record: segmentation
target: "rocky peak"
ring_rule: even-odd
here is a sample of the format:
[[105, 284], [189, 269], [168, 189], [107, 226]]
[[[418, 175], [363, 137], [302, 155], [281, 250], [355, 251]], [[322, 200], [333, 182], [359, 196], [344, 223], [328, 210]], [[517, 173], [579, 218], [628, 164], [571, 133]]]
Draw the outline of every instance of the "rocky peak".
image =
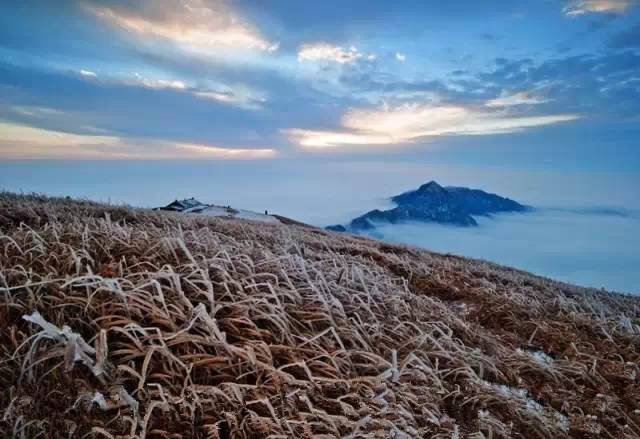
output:
[[436, 182], [436, 181], [431, 180], [433, 181], [431, 181], [420, 186], [416, 192], [420, 193], [425, 192], [442, 192], [447, 190]]
[[432, 222], [466, 227], [479, 225], [473, 216], [485, 216], [502, 212], [526, 212], [528, 208], [510, 199], [502, 197], [479, 190], [459, 187], [445, 188], [433, 180], [421, 185], [418, 189], [406, 192], [391, 198], [398, 206], [385, 211], [373, 210], [352, 220], [348, 226], [332, 226], [329, 230], [344, 231], [372, 230], [380, 223], [389, 223], [393, 224], [406, 221]]

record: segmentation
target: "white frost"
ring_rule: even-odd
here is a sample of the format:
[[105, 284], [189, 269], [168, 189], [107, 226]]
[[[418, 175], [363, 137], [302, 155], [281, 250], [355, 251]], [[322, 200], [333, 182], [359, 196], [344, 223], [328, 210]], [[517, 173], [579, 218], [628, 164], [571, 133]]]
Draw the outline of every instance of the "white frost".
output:
[[540, 365], [544, 366], [548, 366], [552, 365], [553, 361], [554, 361], [552, 357], [547, 354], [543, 351], [539, 350], [533, 350], [517, 348], [517, 352], [532, 357], [534, 361]]
[[75, 362], [81, 362], [91, 369], [91, 370], [96, 377], [100, 377], [103, 372], [103, 366], [93, 357], [96, 356], [96, 350], [85, 341], [81, 335], [72, 331], [71, 328], [65, 325], [62, 329], [44, 319], [38, 311], [34, 311], [31, 315], [23, 315], [23, 319], [41, 327], [43, 329], [36, 336], [36, 343], [38, 338], [45, 338], [52, 339], [60, 343], [64, 344], [65, 348], [64, 360], [66, 369], [70, 370], [73, 366]]
[[280, 221], [276, 218], [270, 215], [260, 213], [248, 210], [236, 209], [212, 205], [196, 212], [196, 213], [209, 216], [220, 217], [236, 218], [275, 224], [280, 224]]

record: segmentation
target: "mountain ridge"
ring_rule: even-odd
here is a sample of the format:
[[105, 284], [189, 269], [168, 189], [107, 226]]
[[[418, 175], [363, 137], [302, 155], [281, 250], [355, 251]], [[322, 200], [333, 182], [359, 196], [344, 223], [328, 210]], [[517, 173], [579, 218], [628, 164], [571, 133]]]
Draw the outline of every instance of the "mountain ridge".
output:
[[355, 218], [347, 225], [338, 225], [328, 226], [327, 230], [338, 231], [365, 231], [375, 229], [377, 224], [384, 223], [394, 224], [409, 221], [430, 222], [465, 227], [474, 227], [479, 225], [473, 216], [487, 216], [493, 214], [507, 212], [525, 212], [533, 209], [508, 198], [504, 197], [478, 189], [454, 186], [444, 187], [433, 180], [421, 185], [418, 189], [407, 191], [391, 197], [390, 200], [395, 203], [396, 207], [386, 210], [375, 209]]

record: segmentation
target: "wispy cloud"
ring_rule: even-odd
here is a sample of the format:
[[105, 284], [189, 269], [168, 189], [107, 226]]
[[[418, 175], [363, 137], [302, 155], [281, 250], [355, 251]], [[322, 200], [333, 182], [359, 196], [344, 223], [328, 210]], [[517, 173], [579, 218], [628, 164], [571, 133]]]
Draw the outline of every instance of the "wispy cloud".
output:
[[264, 38], [259, 31], [236, 12], [223, 0], [215, 0], [206, 2], [202, 0], [156, 0], [145, 2], [139, 7], [121, 5], [115, 6], [106, 6], [85, 1], [83, 5], [85, 9], [102, 20], [123, 30], [144, 38], [157, 39], [171, 43], [183, 50], [194, 53], [210, 55], [226, 49], [239, 50], [277, 51], [278, 45]]
[[47, 107], [29, 106], [24, 106], [18, 105], [9, 107], [9, 110], [15, 113], [23, 116], [34, 117], [44, 117], [61, 116], [65, 116], [64, 112], [56, 109]]
[[177, 149], [193, 156], [197, 156], [203, 158], [232, 159], [260, 159], [271, 158], [276, 155], [276, 150], [268, 148], [258, 149], [238, 149], [224, 148], [208, 145], [184, 143], [176, 143], [175, 145]]
[[629, 8], [638, 3], [634, 0], [569, 0], [563, 9], [564, 15], [573, 16], [582, 15], [588, 13], [598, 13], [621, 14], [625, 13]]
[[0, 156], [10, 159], [17, 158], [44, 158], [67, 157], [96, 157], [95, 148], [118, 148], [121, 143], [121, 138], [114, 136], [90, 135], [76, 134], [38, 128], [12, 123], [0, 122], [0, 130], [3, 134], [0, 143]]
[[212, 145], [180, 142], [152, 139], [130, 138], [111, 135], [95, 135], [77, 134], [39, 128], [7, 122], [0, 122], [0, 131], [4, 134], [0, 140], [0, 156], [6, 159], [54, 159], [58, 158], [91, 159], [177, 159], [181, 158], [223, 160], [227, 159], [240, 160], [267, 159], [276, 156], [276, 150], [268, 148], [228, 148]]
[[207, 99], [248, 109], [260, 109], [267, 99], [262, 94], [241, 86], [232, 87], [224, 85], [210, 88], [206, 87], [191, 85], [187, 85], [184, 81], [172, 79], [155, 79], [142, 76], [136, 72], [134, 80], [130, 84], [143, 86], [156, 89], [174, 89], [203, 99]]
[[375, 131], [365, 132], [329, 131], [325, 131], [298, 129], [288, 129], [283, 131], [291, 140], [303, 147], [322, 149], [353, 145], [386, 145], [394, 143], [398, 143], [399, 139], [395, 138], [391, 135], [376, 133]]
[[191, 95], [203, 99], [211, 100], [247, 109], [259, 109], [266, 101], [264, 94], [255, 91], [243, 86], [237, 86], [233, 87], [225, 85], [221, 85], [214, 87], [205, 87], [187, 83], [185, 80], [160, 78], [145, 76], [135, 71], [131, 76], [121, 77], [105, 77], [98, 79], [96, 74], [81, 73], [82, 75], [94, 79], [99, 82], [121, 84], [137, 87], [142, 87], [159, 90], [171, 90]]
[[346, 48], [325, 43], [312, 43], [301, 46], [298, 52], [298, 61], [314, 61], [335, 62], [341, 64], [348, 64], [353, 63], [360, 59], [365, 58], [370, 60], [375, 59], [375, 55], [372, 54], [368, 55], [363, 54], [355, 47]]
[[509, 107], [523, 105], [534, 105], [548, 102], [548, 100], [538, 96], [536, 96], [530, 92], [526, 91], [522, 91], [514, 94], [503, 93], [500, 97], [487, 101], [485, 105], [488, 107]]
[[244, 109], [257, 110], [263, 108], [263, 106], [267, 101], [263, 94], [252, 91], [245, 88], [233, 88], [226, 87], [217, 90], [205, 89], [192, 89], [188, 91], [195, 96], [203, 99], [207, 99], [236, 106]]
[[397, 60], [401, 62], [405, 62], [406, 60], [406, 55], [402, 53], [398, 52], [396, 52], [395, 56]]
[[145, 77], [138, 73], [134, 73], [135, 79], [128, 81], [125, 80], [124, 82], [128, 82], [133, 85], [141, 85], [149, 88], [160, 89], [172, 89], [183, 90], [187, 88], [186, 84], [182, 80], [168, 79], [160, 79]]
[[81, 75], [89, 77], [97, 77], [97, 75], [95, 72], [87, 70], [81, 69], [79, 72]]
[[377, 109], [359, 109], [350, 111], [344, 115], [341, 122], [343, 129], [338, 131], [324, 131], [293, 129], [285, 130], [285, 134], [301, 146], [311, 148], [332, 148], [353, 145], [378, 145], [407, 144], [422, 138], [455, 135], [485, 135], [511, 133], [534, 127], [576, 120], [579, 116], [572, 114], [541, 115], [531, 116], [512, 115], [503, 111], [491, 111], [470, 107], [447, 105], [436, 106], [414, 103], [391, 108], [387, 106]]

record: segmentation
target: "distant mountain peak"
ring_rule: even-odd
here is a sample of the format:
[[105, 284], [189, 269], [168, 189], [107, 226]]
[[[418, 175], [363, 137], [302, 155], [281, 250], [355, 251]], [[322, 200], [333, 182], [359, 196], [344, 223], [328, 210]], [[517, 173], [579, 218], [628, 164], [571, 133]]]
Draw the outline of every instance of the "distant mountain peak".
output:
[[467, 227], [479, 225], [473, 216], [485, 216], [502, 212], [526, 212], [529, 208], [510, 199], [475, 189], [460, 187], [444, 187], [432, 180], [422, 185], [418, 189], [405, 192], [390, 198], [398, 207], [383, 211], [376, 209], [354, 219], [346, 226], [330, 226], [329, 230], [340, 231], [359, 231], [375, 229], [376, 225], [387, 223], [393, 224], [408, 221], [429, 222]]
[[433, 180], [420, 186], [416, 192], [437, 191], [441, 191], [446, 189], [435, 181]]

